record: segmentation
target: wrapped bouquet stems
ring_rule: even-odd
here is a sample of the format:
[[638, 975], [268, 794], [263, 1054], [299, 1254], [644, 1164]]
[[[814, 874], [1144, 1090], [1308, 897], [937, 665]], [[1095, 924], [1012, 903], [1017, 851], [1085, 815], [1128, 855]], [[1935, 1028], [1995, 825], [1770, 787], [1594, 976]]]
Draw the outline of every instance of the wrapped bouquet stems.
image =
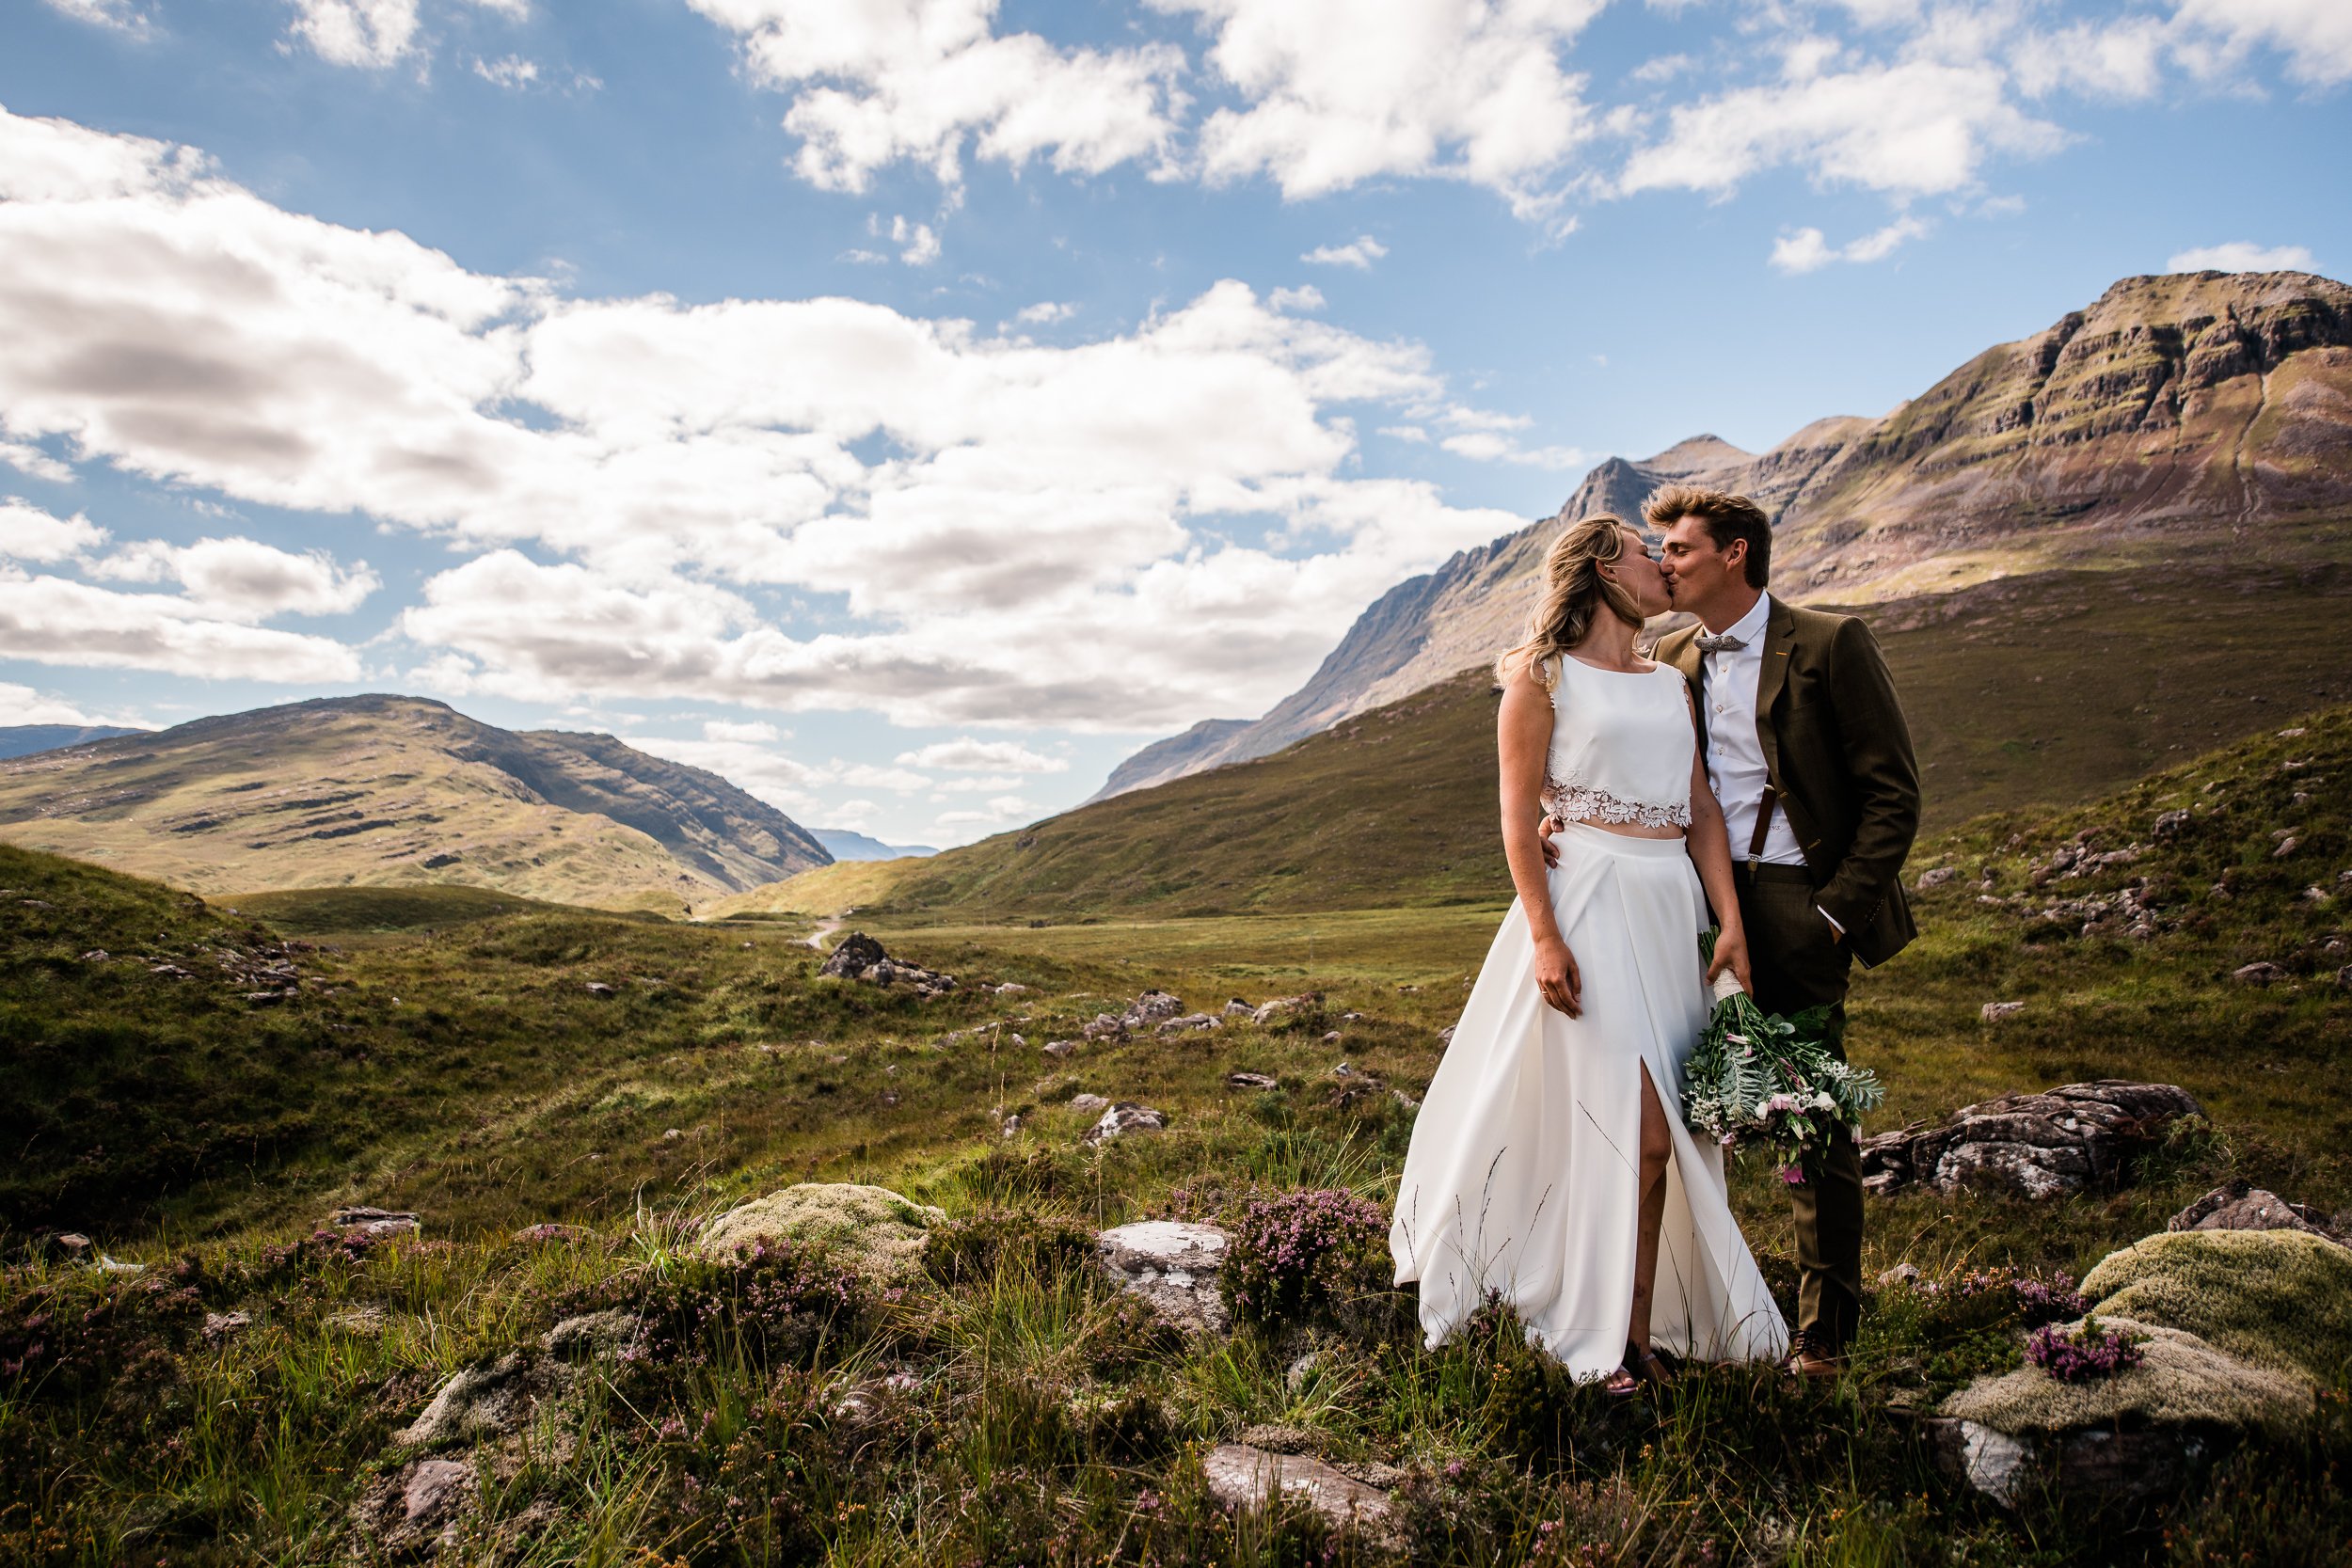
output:
[[[1735, 1152], [1753, 1144], [1770, 1148], [1784, 1180], [1795, 1186], [1808, 1180], [1835, 1127], [1858, 1131], [1863, 1116], [1881, 1101], [1884, 1091], [1872, 1073], [1848, 1066], [1830, 1049], [1828, 1010], [1817, 1007], [1791, 1017], [1764, 1013], [1726, 971], [1714, 984], [1715, 1007], [1685, 1068], [1682, 1099], [1686, 1126]], [[1703, 959], [1711, 962], [1716, 932], [1700, 937]]]

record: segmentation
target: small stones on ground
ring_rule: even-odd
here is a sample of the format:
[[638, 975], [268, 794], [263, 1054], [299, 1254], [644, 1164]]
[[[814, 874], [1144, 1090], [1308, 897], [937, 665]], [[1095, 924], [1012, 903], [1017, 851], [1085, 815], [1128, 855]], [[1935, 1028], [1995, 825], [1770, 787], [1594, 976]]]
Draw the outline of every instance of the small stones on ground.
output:
[[1269, 1090], [1279, 1087], [1279, 1082], [1274, 1076], [1253, 1071], [1235, 1071], [1228, 1074], [1225, 1081], [1228, 1087], [1240, 1089]]
[[1341, 1031], [1335, 1029], [1327, 1032], [1322, 1037], [1325, 1043], [1334, 1043], [1340, 1041], [1343, 1037]]
[[1290, 1364], [1285, 1372], [1285, 1385], [1288, 1391], [1295, 1395], [1302, 1392], [1309, 1379], [1327, 1365], [1330, 1357], [1327, 1352], [1319, 1350], [1309, 1352], [1297, 1357]]
[[1419, 1111], [1422, 1101], [1401, 1088], [1391, 1089], [1391, 1097], [1402, 1109], [1408, 1111]]
[[2287, 971], [2277, 963], [2265, 960], [2257, 960], [2233, 971], [2232, 978], [2235, 983], [2250, 985], [2269, 985], [2287, 978]]
[[421, 1215], [408, 1212], [394, 1212], [370, 1207], [344, 1207], [335, 1211], [329, 1217], [330, 1226], [340, 1229], [355, 1229], [367, 1238], [378, 1240], [399, 1235], [418, 1233], [421, 1228]]
[[112, 956], [104, 949], [93, 949], [79, 955], [79, 961], [86, 963], [101, 963], [110, 961]]
[[1095, 1116], [1110, 1108], [1112, 1102], [1103, 1096], [1088, 1092], [1082, 1092], [1073, 1096], [1069, 1102], [1070, 1108], [1082, 1114]]
[[76, 1232], [59, 1233], [52, 1239], [52, 1243], [70, 1258], [78, 1258], [87, 1253], [92, 1245], [92, 1241], [87, 1235]]
[[1382, 1541], [1392, 1536], [1396, 1528], [1388, 1493], [1346, 1475], [1320, 1460], [1299, 1454], [1279, 1454], [1245, 1444], [1219, 1444], [1203, 1458], [1202, 1468], [1209, 1491], [1222, 1506], [1239, 1513], [1254, 1513], [1266, 1507], [1278, 1497], [1305, 1503], [1335, 1529], [1352, 1529]]
[[2022, 1001], [1996, 1001], [1984, 1004], [1980, 1009], [1981, 1021], [1988, 1023], [1994, 1022], [2014, 1015], [2025, 1009], [2026, 1004]]
[[1134, 1102], [1119, 1102], [1104, 1111], [1101, 1118], [1082, 1134], [1082, 1141], [1095, 1146], [1131, 1133], [1163, 1131], [1167, 1125], [1163, 1112]]
[[329, 1314], [324, 1321], [327, 1326], [351, 1334], [372, 1334], [383, 1331], [389, 1320], [382, 1306], [368, 1304]]
[[1007, 1139], [1010, 1139], [1018, 1135], [1023, 1124], [1022, 1117], [1016, 1112], [1003, 1117], [1000, 1125], [1000, 1137]]
[[1125, 1029], [1119, 1015], [1104, 1012], [1100, 1014], [1081, 1027], [1082, 1038], [1092, 1040], [1120, 1038], [1125, 1035]]
[[1324, 997], [1321, 992], [1311, 992], [1271, 999], [1256, 1007], [1251, 1016], [1253, 1023], [1263, 1026], [1310, 1014], [1319, 1008]]
[[1027, 985], [1012, 982], [1005, 982], [993, 988], [993, 994], [1000, 996], [1014, 996], [1025, 994], [1031, 990]]
[[1155, 1033], [1162, 1036], [1191, 1031], [1214, 1030], [1221, 1026], [1217, 1016], [1204, 1012], [1197, 1012], [1168, 1019], [1157, 1024]]
[[1237, 997], [1229, 1000], [1221, 1009], [1222, 1017], [1252, 1017], [1256, 1011], [1253, 1006], [1243, 999]]
[[225, 1313], [207, 1312], [201, 1331], [205, 1340], [216, 1342], [224, 1339], [251, 1325], [251, 1315], [244, 1311], [232, 1311]]
[[1131, 1031], [1155, 1026], [1177, 1018], [1184, 1013], [1184, 1003], [1173, 994], [1152, 988], [1138, 995], [1120, 1015], [1120, 1022], [1122, 1027]]
[[1104, 1269], [1118, 1285], [1150, 1304], [1161, 1316], [1188, 1332], [1223, 1333], [1230, 1321], [1219, 1291], [1219, 1278], [1228, 1244], [1227, 1233], [1214, 1226], [1168, 1220], [1149, 1220], [1118, 1227], [1099, 1233], [1095, 1242]]
[[1877, 1276], [1877, 1284], [1883, 1290], [1914, 1283], [1922, 1277], [1922, 1271], [1915, 1264], [1905, 1261], [1884, 1270]]
[[675, 1142], [684, 1138], [684, 1132], [680, 1129], [674, 1127], [665, 1130], [660, 1135], [660, 1142]]
[[1923, 871], [1915, 881], [1916, 891], [1927, 892], [1955, 880], [1959, 875], [1957, 868], [1948, 866], [1941, 866]]
[[616, 994], [615, 987], [604, 982], [591, 981], [584, 984], [583, 989], [591, 994], [602, 997], [609, 997]]
[[1045, 1054], [1057, 1058], [1066, 1058], [1078, 1049], [1079, 1041], [1063, 1039], [1047, 1041], [1040, 1049]]
[[473, 1491], [475, 1481], [474, 1466], [453, 1459], [424, 1459], [411, 1468], [402, 1487], [403, 1522], [421, 1533], [435, 1530], [456, 1513]]
[[1438, 1032], [1438, 1037], [1441, 1046], [1450, 1047], [1455, 1033], [1456, 1025], [1449, 1025]]
[[2272, 859], [2281, 859], [2291, 856], [2299, 846], [2299, 839], [2292, 834], [2280, 839], [2272, 852]]

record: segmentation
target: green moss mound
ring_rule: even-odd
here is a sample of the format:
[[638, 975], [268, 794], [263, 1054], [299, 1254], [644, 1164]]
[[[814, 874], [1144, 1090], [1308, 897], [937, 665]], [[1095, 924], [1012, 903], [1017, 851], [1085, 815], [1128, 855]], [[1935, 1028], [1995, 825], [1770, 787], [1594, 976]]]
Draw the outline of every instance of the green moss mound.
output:
[[2283, 1428], [2312, 1409], [2312, 1389], [2293, 1376], [2250, 1364], [2188, 1333], [2157, 1324], [2101, 1316], [2102, 1327], [2129, 1329], [2145, 1337], [2144, 1361], [2128, 1370], [2081, 1383], [2062, 1383], [2031, 1366], [1974, 1383], [1947, 1399], [1941, 1412], [2012, 1434], [2064, 1432], [2125, 1420], [2162, 1425], [2220, 1426], [2237, 1430]]
[[2111, 1316], [2183, 1330], [2249, 1362], [2334, 1386], [2352, 1370], [2352, 1250], [2308, 1233], [2286, 1231], [2214, 1231], [2156, 1234], [2104, 1259], [2081, 1284], [2103, 1320]]
[[946, 1218], [943, 1211], [916, 1203], [887, 1188], [859, 1183], [804, 1183], [783, 1189], [734, 1208], [712, 1222], [701, 1238], [702, 1250], [722, 1257], [760, 1241], [784, 1241], [820, 1247], [865, 1277], [882, 1282], [902, 1282], [919, 1274], [930, 1229]]

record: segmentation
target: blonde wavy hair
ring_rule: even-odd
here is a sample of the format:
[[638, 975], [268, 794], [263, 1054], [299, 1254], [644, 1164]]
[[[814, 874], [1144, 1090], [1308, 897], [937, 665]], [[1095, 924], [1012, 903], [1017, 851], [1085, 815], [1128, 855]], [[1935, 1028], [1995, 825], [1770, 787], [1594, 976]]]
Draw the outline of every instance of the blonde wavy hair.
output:
[[1555, 660], [1587, 637], [1597, 616], [1604, 610], [1637, 627], [1645, 620], [1631, 594], [1620, 584], [1601, 575], [1599, 568], [1625, 559], [1628, 524], [1613, 515], [1589, 515], [1565, 530], [1548, 549], [1541, 567], [1543, 588], [1525, 638], [1502, 655], [1495, 667], [1497, 679], [1505, 685], [1522, 670], [1530, 670], [1546, 691], [1553, 689], [1560, 674]]

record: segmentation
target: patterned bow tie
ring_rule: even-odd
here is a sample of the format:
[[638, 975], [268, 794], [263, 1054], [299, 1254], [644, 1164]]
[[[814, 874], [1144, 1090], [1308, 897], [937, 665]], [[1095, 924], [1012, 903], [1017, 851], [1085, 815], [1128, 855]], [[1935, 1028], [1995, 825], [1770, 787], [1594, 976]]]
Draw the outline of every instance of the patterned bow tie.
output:
[[1748, 645], [1745, 640], [1728, 633], [1715, 634], [1701, 632], [1696, 639], [1696, 643], [1702, 653], [1733, 652], [1742, 650]]

